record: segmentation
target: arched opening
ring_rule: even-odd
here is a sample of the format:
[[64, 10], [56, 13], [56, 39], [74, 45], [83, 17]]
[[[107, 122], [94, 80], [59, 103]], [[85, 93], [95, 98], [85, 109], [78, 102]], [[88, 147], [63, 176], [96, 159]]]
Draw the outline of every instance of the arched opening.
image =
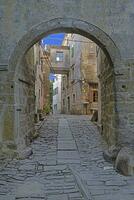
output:
[[[20, 100], [18, 100], [18, 88], [20, 87], [19, 82], [18, 75], [23, 68], [24, 64], [24, 59], [29, 50], [33, 45], [44, 37], [52, 33], [57, 33], [61, 32], [70, 33], [74, 33], [79, 34], [95, 42], [103, 51], [105, 55], [105, 60], [104, 58], [105, 65], [100, 74], [100, 82], [102, 90], [101, 92], [102, 96], [102, 103], [103, 101], [102, 108], [102, 131], [104, 136], [106, 140], [109, 145], [115, 144], [117, 141], [117, 130], [116, 121], [117, 117], [116, 108], [116, 96], [115, 79], [114, 69], [118, 63], [120, 59], [120, 54], [118, 49], [115, 44], [109, 36], [97, 27], [87, 22], [75, 19], [66, 19], [56, 18], [58, 19], [51, 20], [47, 22], [44, 22], [34, 27], [20, 39], [10, 58], [9, 63], [9, 71], [13, 73], [14, 87], [14, 107], [13, 124], [13, 128], [12, 132], [15, 143], [19, 148], [21, 143], [23, 147], [25, 145], [26, 139], [22, 133], [24, 123], [22, 119], [19, 119], [19, 112], [21, 112], [20, 104]], [[33, 91], [31, 89], [29, 95], [33, 95]], [[27, 112], [30, 112], [34, 109], [32, 108]], [[23, 123], [18, 123], [18, 120]], [[26, 83], [26, 84], [28, 88], [28, 83]], [[25, 122], [27, 121], [25, 118]], [[29, 126], [29, 124], [26, 125]]]

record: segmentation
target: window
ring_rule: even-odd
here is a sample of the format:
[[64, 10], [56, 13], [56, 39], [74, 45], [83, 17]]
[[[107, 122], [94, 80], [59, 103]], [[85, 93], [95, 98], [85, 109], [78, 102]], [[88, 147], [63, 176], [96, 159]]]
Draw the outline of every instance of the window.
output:
[[72, 44], [71, 51], [71, 57], [74, 57], [74, 46]]
[[75, 103], [75, 94], [73, 94], [73, 103]]
[[57, 104], [54, 105], [54, 110], [57, 110]]
[[58, 52], [57, 50], [56, 55], [56, 61], [59, 62], [63, 62], [64, 55], [63, 52]]
[[56, 87], [53, 91], [53, 96], [57, 95], [58, 93], [58, 87]]
[[65, 76], [63, 76], [62, 81], [62, 89], [65, 90]]
[[70, 111], [70, 97], [67, 97], [68, 107], [68, 111]]
[[73, 82], [74, 79], [74, 67], [72, 67], [72, 71], [71, 76], [72, 74], [71, 78]]
[[93, 91], [93, 102], [98, 102], [98, 91]]
[[66, 87], [69, 88], [69, 75], [67, 73], [67, 83]]
[[65, 99], [63, 99], [63, 106], [65, 106]]
[[58, 94], [58, 88], [59, 87], [55, 88], [55, 93]]

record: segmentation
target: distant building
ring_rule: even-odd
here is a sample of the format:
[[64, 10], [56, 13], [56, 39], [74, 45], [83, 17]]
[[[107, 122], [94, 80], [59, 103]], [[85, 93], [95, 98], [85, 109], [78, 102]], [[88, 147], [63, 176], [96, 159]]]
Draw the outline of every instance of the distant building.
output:
[[96, 44], [90, 40], [82, 36], [75, 34], [66, 34], [63, 42], [63, 46], [53, 46], [49, 47], [51, 65], [50, 70], [52, 73], [56, 74], [56, 78], [53, 84], [53, 113], [60, 113], [60, 112], [64, 113], [73, 114], [90, 114], [94, 113], [94, 111], [98, 110], [98, 88], [97, 67], [96, 48], [97, 48]]
[[97, 73], [96, 44], [90, 40], [82, 36], [75, 34], [66, 34], [65, 39], [64, 37], [63, 45], [67, 46], [69, 47], [70, 55], [69, 60], [71, 60], [67, 63], [70, 63], [69, 70], [67, 74], [62, 76], [61, 91], [61, 105], [62, 113], [79, 114], [91, 114], [96, 110], [98, 110], [98, 82]]
[[102, 107], [101, 96], [101, 86], [102, 86], [100, 82], [100, 77], [103, 75], [101, 74], [106, 63], [106, 57], [104, 53], [100, 47], [97, 47], [96, 55], [97, 59], [97, 68], [98, 84], [98, 100], [99, 98], [98, 105], [98, 124], [101, 128], [102, 124], [101, 123], [102, 119], [101, 112], [102, 112], [101, 107]]
[[43, 111], [44, 113], [45, 105], [46, 107], [48, 103], [49, 105], [49, 92], [50, 86], [49, 77], [50, 69], [48, 60], [49, 58], [49, 53], [42, 48], [38, 42], [37, 44], [35, 44], [33, 48], [34, 48], [34, 57], [35, 75], [35, 120], [38, 121], [42, 116]]
[[51, 69], [50, 69], [52, 73], [57, 74], [67, 74], [69, 72], [70, 62], [70, 58], [69, 60], [70, 55], [69, 48], [68, 46], [51, 46], [49, 47], [50, 57], [51, 65]]
[[61, 113], [61, 75], [59, 74], [60, 75], [55, 75], [55, 79], [53, 83], [53, 114], [57, 114]]
[[69, 47], [67, 46], [51, 46], [49, 47], [50, 57], [51, 64], [50, 69], [51, 73], [55, 74], [55, 78], [53, 84], [53, 112], [54, 114], [59, 113], [61, 113], [61, 81], [62, 75], [67, 75], [69, 73], [70, 61], [69, 57], [70, 55]]

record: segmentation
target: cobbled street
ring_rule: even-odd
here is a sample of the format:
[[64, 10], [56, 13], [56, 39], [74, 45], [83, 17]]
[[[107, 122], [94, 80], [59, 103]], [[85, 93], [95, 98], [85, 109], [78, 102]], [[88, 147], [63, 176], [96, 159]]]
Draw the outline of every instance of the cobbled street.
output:
[[134, 177], [126, 177], [119, 174], [114, 170], [112, 165], [103, 159], [102, 142], [97, 127], [91, 122], [89, 116], [53, 115], [47, 118], [40, 129], [40, 135], [31, 145], [33, 149], [33, 153], [29, 159], [21, 160], [7, 160], [7, 164], [5, 166], [1, 164], [0, 177], [0, 200], [13, 200], [17, 199], [24, 200], [82, 200], [86, 199], [93, 200], [134, 200]]

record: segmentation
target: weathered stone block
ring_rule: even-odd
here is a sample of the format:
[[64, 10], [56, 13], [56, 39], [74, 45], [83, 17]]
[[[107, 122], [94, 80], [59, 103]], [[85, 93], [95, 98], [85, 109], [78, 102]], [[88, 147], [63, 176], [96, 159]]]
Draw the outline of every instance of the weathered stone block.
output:
[[115, 166], [118, 171], [124, 175], [134, 175], [134, 149], [129, 148], [127, 147], [123, 147], [119, 152], [117, 157], [116, 160]]
[[33, 152], [31, 148], [29, 147], [27, 147], [23, 150], [19, 150], [18, 153], [18, 159], [25, 159], [29, 157], [29, 156], [33, 154]]
[[119, 147], [112, 145], [112, 146], [108, 148], [110, 149], [108, 149], [103, 152], [103, 156], [106, 161], [110, 162], [114, 162], [115, 161], [117, 156], [120, 149]]

